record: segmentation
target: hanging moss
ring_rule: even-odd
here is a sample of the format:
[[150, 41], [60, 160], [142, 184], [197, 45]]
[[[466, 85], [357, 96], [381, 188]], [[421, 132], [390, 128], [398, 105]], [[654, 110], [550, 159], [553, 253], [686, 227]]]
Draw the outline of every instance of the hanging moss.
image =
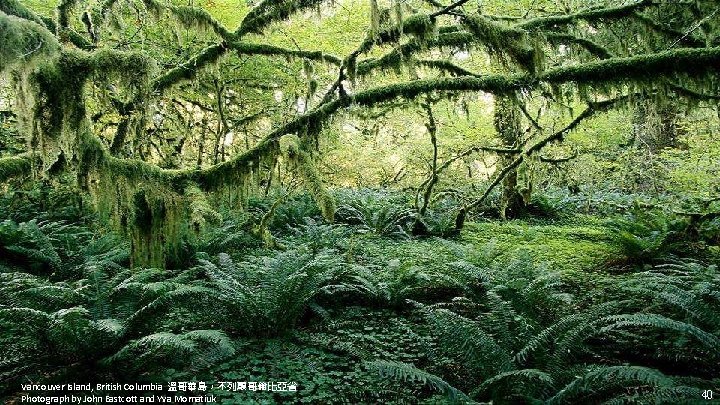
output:
[[356, 81], [358, 65], [357, 64], [357, 54], [353, 53], [346, 58], [343, 63], [344, 71], [346, 76], [350, 82], [354, 84]]
[[[395, 25], [400, 26], [402, 31], [402, 21], [404, 20], [403, 13], [403, 4], [401, 0], [393, 0], [392, 2], [392, 6], [393, 14]], [[401, 32], [402, 36], [403, 32]]]
[[540, 78], [543, 81], [554, 83], [572, 82], [596, 84], [602, 82], [655, 81], [658, 77], [679, 74], [696, 76], [720, 70], [720, 47], [693, 49], [677, 49], [651, 54], [622, 58], [612, 58], [601, 61], [586, 63], [579, 65], [552, 69], [545, 72]]
[[371, 39], [376, 40], [377, 36], [380, 31], [380, 23], [381, 15], [377, 1], [378, 0], [369, 0], [370, 6], [370, 26], [369, 30], [368, 35]]
[[540, 49], [532, 43], [528, 34], [525, 30], [507, 26], [491, 20], [479, 15], [467, 16], [463, 18], [463, 23], [472, 34], [474, 34], [477, 40], [484, 45], [489, 54], [498, 57], [502, 60], [508, 60], [514, 62], [525, 70], [531, 73], [536, 73], [542, 69], [542, 59]]
[[198, 29], [202, 30], [213, 31], [222, 38], [227, 40], [231, 40], [232, 34], [217, 20], [208, 12], [204, 9], [190, 6], [179, 6], [154, 0], [142, 0], [147, 10], [158, 19], [162, 18], [164, 13], [166, 12], [186, 28]]
[[269, 25], [274, 22], [279, 22], [284, 20], [294, 13], [303, 10], [313, 8], [321, 4], [324, 0], [263, 0], [260, 4], [251, 10], [243, 20], [240, 27], [236, 33], [240, 36], [251, 33], [260, 33]]
[[329, 222], [333, 222], [336, 208], [334, 199], [325, 186], [309, 151], [302, 145], [307, 143], [302, 141], [297, 135], [290, 134], [284, 136], [279, 139], [279, 147], [282, 154], [288, 161], [303, 181], [305, 187], [315, 200], [324, 218]]
[[156, 193], [149, 193], [142, 189], [133, 194], [133, 210], [129, 219], [132, 223], [131, 234], [132, 265], [136, 266], [140, 265], [149, 267], [164, 268], [166, 263], [166, 255], [168, 251], [166, 243], [173, 243], [173, 238], [178, 236], [173, 232], [166, 232], [175, 219], [168, 217], [168, 208], [164, 199], [157, 197]]
[[190, 223], [193, 231], [197, 234], [204, 229], [206, 223], [214, 224], [218, 224], [222, 222], [222, 217], [208, 202], [206, 194], [195, 184], [191, 184], [184, 188], [184, 194], [188, 201], [188, 206], [190, 213]]
[[405, 19], [402, 25], [402, 30], [401, 34], [409, 35], [413, 35], [423, 42], [432, 38], [437, 35], [436, 28], [436, 20], [425, 14], [415, 14]]

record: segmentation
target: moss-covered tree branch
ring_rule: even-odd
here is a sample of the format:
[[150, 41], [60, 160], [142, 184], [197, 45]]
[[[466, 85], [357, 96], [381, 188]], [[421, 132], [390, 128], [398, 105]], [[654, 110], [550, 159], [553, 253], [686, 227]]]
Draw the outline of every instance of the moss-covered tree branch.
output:
[[322, 104], [316, 108], [276, 129], [269, 134], [252, 149], [225, 162], [199, 171], [183, 172], [182, 176], [194, 179], [206, 189], [213, 189], [225, 183], [225, 179], [233, 173], [245, 171], [249, 165], [256, 164], [264, 154], [269, 153], [276, 147], [277, 139], [286, 134], [301, 133], [310, 125], [320, 125], [340, 109], [355, 105], [367, 107], [394, 100], [398, 98], [413, 99], [423, 94], [438, 92], [464, 92], [481, 91], [491, 93], [505, 93], [524, 88], [531, 89], [543, 82], [558, 84], [570, 83], [581, 84], [605, 84], [672, 76], [677, 74], [700, 75], [716, 71], [720, 65], [720, 48], [700, 49], [681, 49], [654, 54], [625, 58], [615, 58], [573, 66], [549, 70], [539, 77], [531, 75], [495, 75], [417, 80], [404, 83], [397, 83], [366, 90]]
[[[265, 0], [253, 9], [244, 19], [236, 31], [227, 36], [234, 41], [239, 41], [246, 35], [252, 33], [260, 33], [273, 22], [278, 22], [288, 18], [295, 13], [321, 4], [325, 0]], [[153, 87], [156, 91], [161, 92], [181, 81], [193, 78], [198, 71], [209, 64], [216, 62], [230, 47], [227, 40], [223, 40], [222, 42], [208, 46], [182, 64], [168, 71], [154, 80]]]
[[494, 188], [498, 186], [503, 180], [507, 176], [514, 170], [527, 158], [533, 155], [541, 150], [550, 143], [562, 141], [567, 134], [575, 129], [585, 120], [599, 113], [607, 111], [622, 102], [628, 100], [627, 96], [620, 97], [590, 104], [585, 110], [574, 119], [564, 128], [544, 138], [525, 150], [495, 175], [493, 179], [479, 198], [466, 205], [459, 210], [456, 220], [456, 225], [463, 225], [468, 212], [480, 206], [490, 194]]
[[686, 48], [665, 51], [657, 53], [620, 58], [618, 57], [566, 67], [561, 67], [548, 70], [540, 76], [539, 80], [550, 83], [583, 83], [587, 84], [602, 83], [628, 82], [633, 81], [639, 82], [655, 80], [660, 77], [666, 77], [678, 74], [693, 76], [716, 73], [720, 68], [720, 47], [698, 49]]
[[324, 53], [320, 51], [309, 51], [289, 49], [272, 45], [251, 43], [238, 41], [227, 44], [232, 50], [242, 55], [260, 55], [273, 56], [292, 57], [303, 58], [314, 61], [332, 64], [338, 66], [342, 65], [342, 60], [336, 56]]
[[325, 0], [263, 0], [260, 4], [251, 10], [244, 18], [235, 34], [240, 37], [252, 33], [259, 34], [272, 23], [282, 21], [288, 18], [293, 14], [297, 12], [319, 6]]
[[563, 25], [573, 24], [579, 21], [589, 21], [589, 22], [607, 19], [616, 19], [629, 17], [633, 16], [636, 12], [656, 4], [653, 0], [642, 0], [631, 3], [613, 7], [590, 9], [568, 14], [539, 17], [523, 21], [515, 25], [516, 28], [527, 30], [532, 30]]

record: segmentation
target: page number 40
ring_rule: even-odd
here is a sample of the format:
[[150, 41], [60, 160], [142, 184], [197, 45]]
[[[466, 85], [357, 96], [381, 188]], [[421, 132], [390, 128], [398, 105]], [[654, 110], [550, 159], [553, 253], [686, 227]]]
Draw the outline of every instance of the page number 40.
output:
[[713, 398], [713, 391], [711, 390], [704, 390], [702, 394], [702, 397], [706, 400], [712, 400]]

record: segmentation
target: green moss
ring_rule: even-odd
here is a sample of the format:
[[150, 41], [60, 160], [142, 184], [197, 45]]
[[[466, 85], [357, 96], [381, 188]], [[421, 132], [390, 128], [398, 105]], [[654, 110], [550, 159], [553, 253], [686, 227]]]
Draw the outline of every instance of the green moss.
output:
[[5, 14], [15, 16], [27, 20], [32, 21], [41, 25], [45, 25], [41, 17], [21, 3], [17, 0], [0, 0], [0, 11], [4, 12]]
[[321, 4], [323, 0], [263, 0], [259, 5], [252, 9], [244, 19], [236, 33], [240, 36], [251, 33], [260, 33], [268, 26], [272, 23], [282, 21], [299, 11], [313, 8]]
[[0, 72], [4, 72], [8, 69], [21, 63], [26, 64], [39, 57], [47, 57], [56, 54], [59, 50], [59, 44], [52, 34], [42, 25], [36, 22], [13, 16], [0, 12]]
[[367, 36], [373, 39], [377, 39], [377, 35], [380, 31], [381, 21], [381, 15], [377, 1], [378, 0], [370, 0], [370, 27], [369, 32]]
[[334, 199], [325, 186], [309, 151], [304, 146], [307, 142], [303, 143], [297, 135], [290, 134], [281, 137], [279, 140], [279, 147], [282, 154], [288, 161], [302, 179], [305, 187], [315, 200], [324, 218], [329, 222], [333, 222], [336, 208]]
[[586, 63], [579, 65], [552, 69], [547, 71], [539, 78], [543, 81], [554, 83], [563, 83], [572, 82], [593, 84], [603, 82], [623, 82], [633, 81], [638, 82], [655, 80], [660, 76], [669, 76], [677, 74], [696, 76], [720, 70], [720, 47], [693, 49], [675, 49], [652, 54], [622, 58], [612, 58], [601, 61]]
[[483, 44], [490, 55], [498, 57], [502, 60], [508, 59], [521, 67], [531, 73], [535, 73], [542, 69], [540, 50], [533, 45], [527, 32], [521, 29], [504, 25], [481, 16], [467, 16], [463, 18], [463, 24], [476, 38], [476, 40]]
[[164, 91], [173, 85], [184, 80], [191, 80], [197, 73], [199, 68], [215, 62], [223, 55], [228, 48], [223, 44], [215, 44], [205, 48], [197, 54], [191, 58], [184, 64], [166, 71], [152, 82], [152, 88], [159, 92]]
[[[296, 12], [314, 7], [320, 4], [324, 0], [264, 0], [246, 16], [237, 30], [229, 36], [225, 36], [226, 41], [230, 39], [238, 39], [249, 33], [260, 33], [269, 25], [274, 22], [278, 22], [286, 19], [291, 15]], [[155, 80], [152, 87], [157, 91], [161, 92], [179, 82], [193, 78], [199, 69], [216, 61], [230, 48], [227, 43], [224, 42], [208, 46], [182, 65], [169, 70]], [[153, 0], [147, 0], [153, 3], [158, 3]]]
[[205, 10], [201, 8], [189, 6], [180, 6], [155, 0], [143, 0], [146, 9], [158, 19], [163, 17], [164, 12], [166, 12], [177, 20], [181, 24], [187, 28], [213, 31], [223, 39], [230, 40], [232, 35], [224, 26], [209, 13]]
[[28, 156], [22, 155], [20, 156], [16, 156], [0, 158], [0, 183], [4, 182], [16, 177], [30, 174], [32, 168], [31, 164], [31, 160]]
[[341, 65], [342, 60], [336, 56], [325, 54], [320, 51], [306, 51], [289, 49], [265, 44], [259, 44], [237, 41], [235, 41], [228, 44], [229, 47], [241, 55], [261, 55], [303, 58], [307, 60], [333, 64], [337, 66]]
[[595, 21], [609, 19], [616, 19], [628, 17], [634, 15], [634, 13], [647, 7], [653, 5], [654, 2], [650, 0], [641, 0], [632, 3], [619, 6], [589, 9], [574, 13], [562, 15], [554, 15], [536, 18], [527, 20], [517, 25], [517, 28], [528, 30], [534, 30], [549, 27], [555, 27], [574, 23], [581, 20], [586, 21]]
[[402, 33], [408, 35], [413, 35], [422, 41], [430, 39], [434, 37], [436, 33], [436, 21], [427, 14], [415, 14], [405, 19], [402, 24]]
[[556, 225], [535, 224], [523, 221], [467, 223], [461, 235], [461, 241], [472, 243], [479, 249], [499, 261], [509, 261], [516, 257], [519, 251], [527, 250], [537, 263], [549, 263], [549, 269], [564, 272], [578, 272], [599, 269], [615, 256], [617, 247], [612, 243], [612, 232], [603, 227], [599, 221], [589, 217], [578, 217], [570, 221]]
[[58, 28], [65, 28], [69, 26], [69, 22], [70, 14], [77, 5], [79, 0], [61, 0], [57, 8], [57, 14]]
[[205, 193], [195, 184], [189, 184], [184, 191], [184, 196], [188, 199], [187, 203], [190, 214], [190, 224], [192, 229], [195, 233], [199, 233], [205, 227], [206, 223], [214, 224], [218, 224], [222, 222], [222, 217], [210, 204]]

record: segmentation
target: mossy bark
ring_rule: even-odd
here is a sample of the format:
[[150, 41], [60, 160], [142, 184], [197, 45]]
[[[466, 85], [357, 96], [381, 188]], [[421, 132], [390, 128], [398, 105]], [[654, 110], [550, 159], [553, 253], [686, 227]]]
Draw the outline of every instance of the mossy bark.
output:
[[[520, 112], [513, 99], [509, 96], [496, 96], [495, 101], [494, 124], [499, 136], [504, 145], [508, 148], [513, 148], [519, 145], [522, 140], [521, 121]], [[518, 171], [514, 168], [503, 178], [499, 208], [500, 216], [505, 219], [515, 217], [525, 210], [526, 206], [523, 196], [518, 189]], [[515, 160], [515, 156], [502, 154], [498, 159], [498, 170], [500, 171], [507, 167]]]
[[683, 134], [679, 125], [680, 113], [678, 107], [674, 101], [653, 99], [643, 97], [636, 103], [633, 120], [633, 134], [635, 146], [646, 150], [652, 154], [656, 154], [666, 148], [673, 148], [678, 146], [679, 137]]

